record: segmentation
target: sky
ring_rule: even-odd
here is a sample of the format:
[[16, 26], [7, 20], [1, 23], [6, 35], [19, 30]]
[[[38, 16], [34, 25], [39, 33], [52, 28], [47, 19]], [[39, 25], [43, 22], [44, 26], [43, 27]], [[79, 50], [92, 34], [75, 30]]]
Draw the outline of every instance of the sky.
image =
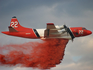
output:
[[[42, 28], [46, 28], [46, 23], [50, 22], [54, 23], [56, 25], [61, 25], [65, 24], [69, 27], [85, 27], [89, 30], [93, 31], [93, 0], [0, 0], [0, 32], [3, 31], [8, 31], [8, 27], [10, 23], [12, 17], [15, 16], [16, 16], [19, 21], [19, 23], [23, 26], [30, 28], [35, 28], [37, 29]], [[65, 51], [65, 55], [63, 60], [62, 63], [53, 68], [50, 69], [53, 70], [92, 70], [93, 68], [93, 48], [92, 44], [93, 40], [93, 35], [92, 35], [84, 37], [76, 38], [75, 38], [73, 42], [71, 40], [67, 45]], [[31, 39], [27, 39], [16, 37], [8, 36], [1, 33], [0, 34], [0, 44], [4, 45], [2, 44], [18, 43], [16, 44], [21, 43], [32, 41], [36, 41], [37, 40]], [[26, 68], [14, 67], [10, 67], [0, 66], [0, 69], [5, 70], [37, 70], [39, 69]]]

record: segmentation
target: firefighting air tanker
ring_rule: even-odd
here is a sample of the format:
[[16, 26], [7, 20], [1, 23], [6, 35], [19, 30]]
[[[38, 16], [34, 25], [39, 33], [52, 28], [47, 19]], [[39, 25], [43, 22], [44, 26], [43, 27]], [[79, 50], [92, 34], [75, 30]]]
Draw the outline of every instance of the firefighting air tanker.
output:
[[68, 27], [65, 25], [60, 26], [56, 26], [52, 23], [47, 23], [46, 29], [37, 29], [27, 28], [20, 25], [16, 17], [14, 17], [16, 16], [12, 17], [10, 24], [9, 28], [8, 26], [9, 30], [10, 31], [7, 31], [1, 32], [7, 35], [15, 36], [20, 37], [26, 38], [37, 39], [44, 39], [59, 38], [68, 39], [74, 41], [72, 40], [76, 37], [86, 36], [91, 34], [93, 33], [89, 30], [88, 30], [84, 27]]

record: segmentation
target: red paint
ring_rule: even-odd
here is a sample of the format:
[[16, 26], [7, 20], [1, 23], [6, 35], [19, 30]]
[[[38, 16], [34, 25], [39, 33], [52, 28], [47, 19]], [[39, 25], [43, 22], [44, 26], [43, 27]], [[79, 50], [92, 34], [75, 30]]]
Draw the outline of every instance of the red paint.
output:
[[[9, 27], [14, 28], [14, 30], [11, 30], [11, 31], [5, 31], [5, 32], [1, 32], [8, 35], [11, 35], [11, 36], [24, 37], [24, 38], [33, 38], [33, 39], [38, 39], [38, 38], [41, 39], [41, 36], [43, 38], [43, 37], [46, 37], [44, 36], [44, 33], [43, 33], [44, 31], [40, 32], [41, 35], [39, 35], [37, 31], [36, 32], [35, 31], [34, 32], [32, 28], [27, 28], [20, 25], [16, 17], [14, 17], [11, 19], [10, 26]], [[92, 34], [92, 32], [84, 28], [84, 27], [72, 27], [70, 28], [71, 32], [70, 32], [71, 34], [70, 35], [73, 34], [74, 35], [74, 37], [81, 37], [81, 36], [86, 36]], [[53, 23], [47, 23], [47, 26], [49, 26], [51, 28], [54, 25]], [[50, 32], [47, 32], [51, 34], [51, 33], [50, 33], [52, 31], [50, 30]], [[56, 38], [56, 35], [55, 35], [55, 38]], [[55, 26], [54, 27], [55, 28]], [[13, 32], [13, 31], [15, 31]], [[60, 28], [59, 28], [60, 29]], [[72, 33], [71, 32], [72, 32]], [[55, 33], [56, 34], [56, 33]], [[62, 36], [62, 35], [61, 36]]]
[[[15, 28], [18, 32], [19, 31], [27, 30], [28, 29], [24, 27], [19, 24], [19, 23], [17, 19], [18, 18], [12, 18], [10, 23], [10, 27], [11, 26]], [[15, 26], [19, 26], [18, 27], [14, 27], [15, 24], [15, 22], [18, 22], [18, 24]], [[14, 24], [12, 23], [13, 21], [14, 23]]]
[[28, 30], [30, 31], [20, 32], [8, 32], [10, 31], [2, 32], [2, 33], [13, 36], [21, 37], [28, 38], [37, 38], [37, 37], [33, 31], [33, 29]]
[[49, 39], [42, 42], [43, 43], [34, 42], [30, 42], [22, 44], [14, 44], [16, 45], [12, 44], [3, 46], [3, 48], [0, 48], [0, 50], [7, 50], [8, 52], [8, 53], [4, 55], [1, 51], [0, 55], [0, 65], [15, 66], [13, 65], [21, 64], [21, 66], [26, 67], [38, 68], [43, 69], [49, 69], [56, 66], [56, 65], [61, 63], [61, 61], [63, 58], [66, 45], [68, 42], [68, 40], [60, 39]]
[[[19, 32], [13, 32], [5, 31], [1, 33], [3, 33], [8, 35], [20, 37], [29, 38], [38, 38], [34, 32], [32, 28], [27, 28], [20, 25], [17, 19], [18, 18], [12, 18], [10, 24], [9, 28], [10, 27], [13, 27], [14, 29], [18, 31]], [[17, 21], [18, 24], [16, 24]], [[16, 27], [15, 28], [15, 26], [16, 26]]]
[[55, 25], [52, 23], [47, 23], [47, 25]]
[[92, 32], [91, 31], [86, 29], [87, 28], [81, 27], [71, 27], [70, 29], [75, 37], [86, 36], [92, 34]]

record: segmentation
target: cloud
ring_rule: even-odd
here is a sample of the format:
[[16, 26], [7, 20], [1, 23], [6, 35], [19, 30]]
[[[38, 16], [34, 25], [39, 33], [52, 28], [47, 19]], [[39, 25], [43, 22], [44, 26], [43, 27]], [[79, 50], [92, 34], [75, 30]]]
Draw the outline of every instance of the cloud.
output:
[[87, 66], [83, 65], [83, 67], [81, 63], [67, 63], [69, 64], [64, 65], [66, 64], [59, 65], [55, 68], [52, 69], [55, 70], [70, 70], [68, 69], [73, 70], [84, 70], [82, 69], [87, 70], [92, 70], [92, 68], [93, 67], [89, 66], [85, 65]]
[[[63, 4], [62, 2], [60, 3], [59, 4], [55, 9], [56, 9], [56, 15], [58, 16], [62, 16], [62, 12], [64, 15], [64, 13], [69, 15], [71, 17], [79, 17], [84, 16], [83, 12], [88, 10], [93, 11], [93, 7], [92, 9], [93, 4], [92, 0], [86, 1], [88, 0], [83, 1], [79, 0], [73, 0], [71, 1], [65, 1]], [[58, 12], [58, 13], [57, 14], [57, 12]]]
[[[71, 25], [76, 26], [84, 26], [92, 29], [92, 21], [93, 17], [92, 16], [93, 12], [92, 8], [88, 8], [90, 7], [90, 5], [92, 6], [93, 4], [89, 4], [91, 3], [89, 2], [93, 3], [90, 0], [88, 1], [85, 0], [84, 2], [76, 0], [77, 1], [72, 0], [70, 1], [66, 0], [65, 2], [65, 0], [59, 1], [54, 0], [48, 1], [38, 0], [40, 1], [29, 1], [31, 0], [25, 1], [24, 0], [21, 2], [22, 1], [18, 1], [12, 0], [14, 1], [9, 1], [6, 7], [2, 7], [0, 11], [3, 13], [0, 13], [1, 17], [0, 15], [0, 24], [3, 26], [0, 26], [0, 30], [7, 28], [7, 27], [10, 23], [10, 21], [11, 17], [15, 15], [17, 16], [19, 21], [21, 25], [32, 28], [44, 28], [46, 27], [46, 23], [49, 22], [53, 22], [58, 25], [60, 25], [64, 24], [64, 22], [68, 25], [73, 26]], [[1, 4], [1, 7], [4, 3], [6, 5], [6, 2], [3, 2], [3, 4]]]
[[88, 37], [79, 38], [75, 39], [73, 43], [70, 41], [67, 46], [65, 50], [65, 54], [64, 59], [62, 62], [61, 66], [59, 65], [61, 68], [59, 69], [69, 70], [67, 69], [71, 69], [74, 70], [72, 69], [79, 70], [77, 69], [82, 70], [84, 70], [82, 69], [87, 70], [91, 70], [93, 67], [92, 68], [93, 64], [93, 61], [92, 63], [93, 55], [92, 57], [93, 51], [92, 43], [91, 43], [93, 39], [91, 36], [86, 36]]
[[3, 70], [7, 70], [5, 69], [9, 70], [13, 70], [14, 67], [12, 67], [0, 66], [0, 69]]
[[12, 70], [34, 70], [31, 68], [27, 68], [23, 67], [25, 68], [17, 67]]

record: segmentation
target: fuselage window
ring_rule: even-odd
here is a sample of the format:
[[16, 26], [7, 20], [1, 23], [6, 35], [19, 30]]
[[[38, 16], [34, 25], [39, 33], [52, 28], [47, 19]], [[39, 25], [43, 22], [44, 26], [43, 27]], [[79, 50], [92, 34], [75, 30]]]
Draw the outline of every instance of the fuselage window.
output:
[[76, 29], [73, 30], [76, 31]]

